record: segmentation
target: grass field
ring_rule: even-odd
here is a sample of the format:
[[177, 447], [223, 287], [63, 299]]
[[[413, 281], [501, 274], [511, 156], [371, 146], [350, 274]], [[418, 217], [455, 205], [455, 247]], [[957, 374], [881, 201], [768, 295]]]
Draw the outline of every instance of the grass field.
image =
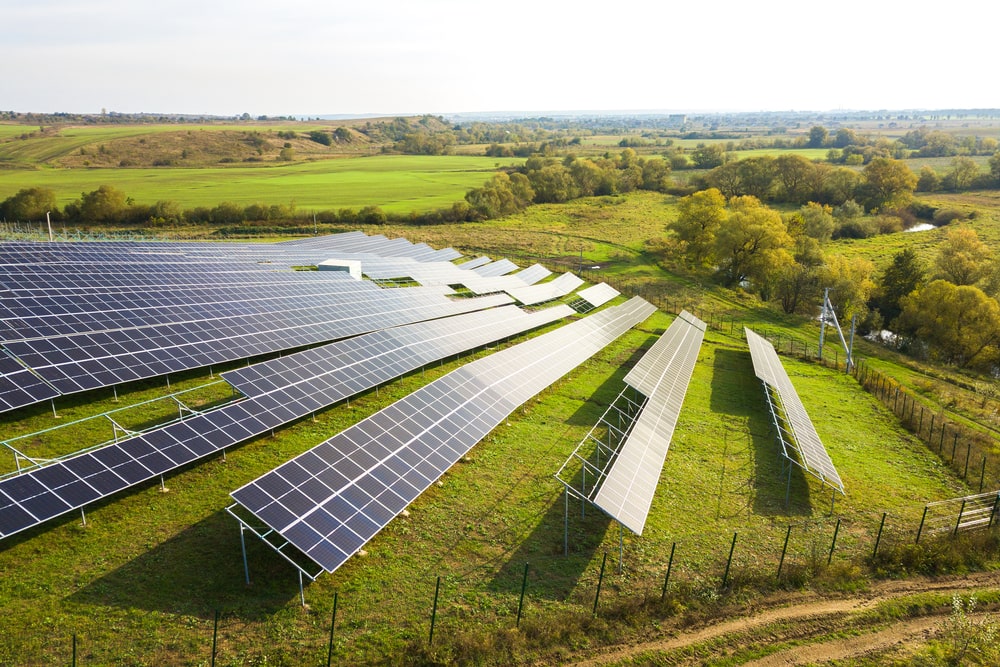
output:
[[[562, 663], [576, 650], [645, 630], [590, 617], [602, 558], [609, 554], [600, 609], [621, 610], [643, 598], [658, 597], [671, 547], [677, 543], [672, 585], [689, 593], [682, 606], [720, 599], [719, 585], [733, 535], [738, 534], [732, 575], [740, 602], [740, 582], [772, 580], [787, 529], [791, 527], [786, 571], [796, 576], [826, 560], [837, 518], [842, 521], [834, 561], [849, 568], [869, 553], [882, 512], [890, 512], [886, 542], [911, 540], [924, 502], [966, 494], [970, 490], [849, 376], [810, 362], [786, 357], [786, 367], [847, 487], [831, 508], [831, 492], [797, 471], [791, 477], [791, 504], [783, 504], [789, 477], [782, 471], [762, 392], [740, 334], [742, 325], [816, 346], [818, 326], [808, 318], [785, 316], [742, 296], [693, 277], [668, 274], [655, 263], [648, 241], [659, 237], [673, 213], [673, 198], [649, 192], [532, 208], [518, 216], [488, 223], [410, 228], [387, 226], [364, 230], [499, 257], [509, 253], [523, 265], [535, 257], [555, 268], [602, 267], [587, 275], [603, 275], [724, 320], [707, 334], [643, 536], [623, 535], [624, 569], [618, 574], [619, 529], [592, 508], [569, 507], [569, 557], [563, 556], [563, 496], [553, 474], [618, 393], [628, 368], [673, 318], [660, 312], [518, 410], [410, 507], [410, 516], [397, 518], [366, 547], [367, 553], [305, 587], [306, 608], [300, 607], [295, 572], [274, 552], [248, 538], [251, 586], [244, 585], [239, 530], [225, 511], [229, 492], [461, 363], [455, 361], [417, 373], [333, 408], [167, 477], [165, 495], [155, 483], [88, 508], [86, 528], [74, 514], [0, 543], [0, 606], [5, 610], [5, 630], [0, 635], [0, 664], [39, 665], [69, 661], [72, 635], [79, 639], [81, 665], [209, 664], [215, 609], [222, 612], [218, 641], [220, 665], [325, 664], [334, 595], [339, 600], [334, 659], [346, 663], [378, 663], [418, 656], [427, 639], [436, 578], [443, 577], [434, 641], [458, 652], [480, 633], [497, 633], [513, 625], [525, 562], [530, 564], [522, 638], [529, 646], [477, 646], [493, 665], [528, 659]], [[106, 390], [57, 401], [58, 420], [45, 405], [0, 417], [4, 434], [30, 432], [167, 393], [164, 384], [149, 382], [119, 390], [120, 403]], [[111, 432], [103, 418], [92, 428], [61, 431], [22, 444], [37, 456], [64, 453]], [[172, 391], [211, 382], [205, 374], [191, 373], [172, 379]], [[199, 390], [197, 402], [219, 401], [227, 392], [215, 385]], [[138, 422], [169, 413], [169, 403], [127, 417]], [[548, 644], [543, 640], [568, 618], [588, 632], [567, 627]], [[882, 367], [888, 372], [903, 368], [890, 357]]]
[[377, 205], [387, 211], [404, 212], [445, 208], [462, 199], [468, 190], [482, 185], [499, 165], [511, 164], [516, 160], [465, 156], [374, 156], [365, 158], [328, 160], [250, 167], [244, 166], [212, 167], [188, 169], [172, 168], [0, 170], [0, 198], [6, 198], [25, 187], [44, 187], [55, 190], [60, 206], [75, 200], [83, 193], [105, 184], [113, 185], [141, 204], [173, 199], [184, 208], [203, 206], [212, 207], [222, 202], [280, 204], [294, 202], [300, 210], [332, 210]]

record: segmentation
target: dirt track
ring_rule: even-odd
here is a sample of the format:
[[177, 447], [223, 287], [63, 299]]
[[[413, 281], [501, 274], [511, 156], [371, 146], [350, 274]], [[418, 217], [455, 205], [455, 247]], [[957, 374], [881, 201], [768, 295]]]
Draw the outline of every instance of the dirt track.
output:
[[809, 638], [822, 636], [855, 614], [874, 607], [882, 602], [919, 593], [931, 592], [953, 594], [1000, 587], [1000, 572], [986, 572], [967, 576], [931, 579], [921, 578], [876, 583], [863, 594], [826, 598], [810, 593], [777, 596], [763, 601], [761, 611], [736, 618], [678, 630], [669, 630], [669, 636], [630, 645], [607, 648], [584, 657], [576, 665], [606, 665], [633, 660], [639, 665], [648, 658], [650, 662], [677, 664], [700, 664], [706, 655], [690, 656], [686, 651], [706, 642], [732, 636], [729, 648], [738, 647], [750, 633], [776, 625], [773, 641], [796, 640], [802, 644], [742, 664], [760, 666], [797, 665], [849, 658], [883, 651], [897, 645], [924, 641], [936, 631], [947, 617], [945, 612], [901, 620], [887, 628], [882, 625], [870, 632], [829, 641], [808, 642]]

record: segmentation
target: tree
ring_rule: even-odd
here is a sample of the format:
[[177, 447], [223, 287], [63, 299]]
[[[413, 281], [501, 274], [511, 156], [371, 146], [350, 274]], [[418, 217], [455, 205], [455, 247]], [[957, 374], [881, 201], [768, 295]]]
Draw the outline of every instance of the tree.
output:
[[995, 181], [1000, 182], [1000, 150], [991, 156], [989, 160], [990, 173]]
[[668, 226], [685, 245], [687, 254], [695, 263], [702, 264], [708, 260], [714, 248], [716, 234], [722, 222], [727, 216], [725, 198], [717, 188], [699, 191], [680, 199], [677, 206], [679, 214], [677, 219]]
[[813, 126], [809, 132], [809, 138], [807, 146], [811, 148], [821, 148], [825, 146], [828, 138], [828, 132], [823, 126]]
[[979, 175], [979, 168], [975, 161], [966, 156], [960, 156], [954, 158], [951, 162], [951, 168], [942, 181], [942, 186], [950, 190], [964, 190], [969, 188], [974, 182]]
[[483, 187], [471, 190], [466, 195], [466, 200], [480, 219], [493, 219], [514, 213], [523, 208], [529, 203], [533, 194], [525, 176], [521, 174], [515, 174], [519, 179], [516, 186], [519, 192], [515, 194], [515, 184], [511, 177], [502, 171], [492, 177]]
[[890, 265], [886, 267], [879, 280], [872, 302], [882, 316], [884, 323], [890, 328], [901, 313], [901, 303], [902, 299], [923, 286], [926, 278], [926, 271], [912, 248], [907, 248], [894, 256]]
[[78, 214], [81, 220], [87, 222], [116, 224], [123, 222], [127, 215], [130, 203], [125, 193], [110, 185], [102, 185], [97, 189], [88, 193], [83, 193], [78, 203]]
[[793, 260], [777, 268], [775, 284], [775, 296], [779, 301], [784, 312], [790, 314], [804, 310], [814, 310], [815, 306], [809, 307], [809, 305], [818, 301], [819, 292], [820, 270], [824, 262], [822, 253], [816, 240], [808, 236], [799, 236], [796, 240], [796, 248]]
[[902, 161], [879, 157], [872, 160], [863, 171], [863, 182], [862, 186], [863, 202], [869, 211], [897, 208], [908, 203], [916, 186], [917, 178], [910, 168]]
[[898, 320], [900, 331], [914, 337], [927, 346], [933, 356], [947, 363], [951, 363], [963, 368], [991, 369], [997, 361], [1000, 341], [1000, 305], [975, 286], [958, 286], [943, 280], [936, 280], [901, 300], [902, 312]]
[[989, 271], [993, 254], [989, 247], [980, 240], [975, 230], [967, 227], [958, 227], [949, 231], [939, 248], [935, 263], [939, 277], [956, 285], [973, 285], [986, 276]]
[[784, 201], [800, 204], [806, 203], [812, 195], [812, 191], [814, 182], [813, 177], [816, 170], [813, 164], [802, 156], [790, 153], [780, 155], [774, 159], [774, 175], [780, 191], [779, 197]]
[[695, 167], [701, 169], [711, 169], [722, 165], [725, 161], [725, 150], [723, 145], [718, 143], [712, 144], [699, 144], [691, 154], [691, 159]]
[[755, 197], [745, 196], [731, 199], [729, 203], [729, 214], [722, 222], [716, 234], [714, 248], [720, 276], [725, 285], [732, 286], [745, 280], [756, 283], [759, 288], [770, 284], [769, 270], [775, 269], [791, 260], [788, 250], [793, 244], [779, 213], [763, 204]]
[[807, 236], [815, 239], [820, 243], [825, 243], [830, 240], [836, 225], [831, 206], [810, 202], [799, 209], [803, 224], [803, 233]]
[[49, 211], [58, 215], [55, 192], [51, 189], [39, 187], [33, 187], [20, 190], [12, 196], [0, 203], [0, 217], [14, 221], [27, 221], [44, 219]]
[[315, 142], [327, 146], [331, 146], [333, 142], [333, 138], [328, 132], [321, 130], [313, 130], [309, 132], [309, 138]]
[[840, 255], [834, 255], [827, 258], [822, 270], [821, 283], [823, 287], [831, 289], [831, 299], [838, 318], [844, 323], [857, 314], [858, 320], [863, 320], [868, 314], [868, 303], [875, 288], [875, 284], [872, 278], [875, 269], [872, 263], [862, 258], [849, 259]]
[[920, 192], [933, 192], [938, 190], [941, 186], [941, 179], [937, 174], [935, 170], [927, 165], [921, 167], [916, 187], [916, 190]]

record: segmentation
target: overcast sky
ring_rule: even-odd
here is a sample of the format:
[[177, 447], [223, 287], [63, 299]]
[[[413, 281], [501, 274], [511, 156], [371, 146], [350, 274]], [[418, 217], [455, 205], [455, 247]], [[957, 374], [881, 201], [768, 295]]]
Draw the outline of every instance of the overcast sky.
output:
[[913, 109], [1000, 107], [994, 75], [994, 18], [980, 1], [962, 0], [927, 5], [887, 0], [845, 0], [828, 3], [774, 0], [754, 3], [732, 0], [602, 2], [533, 0], [240, 0], [0, 0], [0, 110], [49, 112], [158, 112], [271, 115], [454, 113], [488, 111], [629, 110], [752, 110]]

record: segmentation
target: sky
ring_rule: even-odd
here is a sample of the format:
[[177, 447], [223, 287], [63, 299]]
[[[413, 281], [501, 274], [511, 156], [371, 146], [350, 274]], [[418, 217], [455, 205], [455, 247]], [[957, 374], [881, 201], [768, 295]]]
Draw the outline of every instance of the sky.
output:
[[844, 0], [833, 3], [769, 0], [752, 3], [734, 0], [597, 2], [534, 0], [240, 0], [0, 0], [0, 110], [93, 113], [102, 111], [228, 115], [438, 114], [519, 111], [771, 111], [886, 110], [1000, 107], [1000, 96], [994, 84], [993, 25], [979, 0], [955, 0], [923, 6], [898, 0]]

